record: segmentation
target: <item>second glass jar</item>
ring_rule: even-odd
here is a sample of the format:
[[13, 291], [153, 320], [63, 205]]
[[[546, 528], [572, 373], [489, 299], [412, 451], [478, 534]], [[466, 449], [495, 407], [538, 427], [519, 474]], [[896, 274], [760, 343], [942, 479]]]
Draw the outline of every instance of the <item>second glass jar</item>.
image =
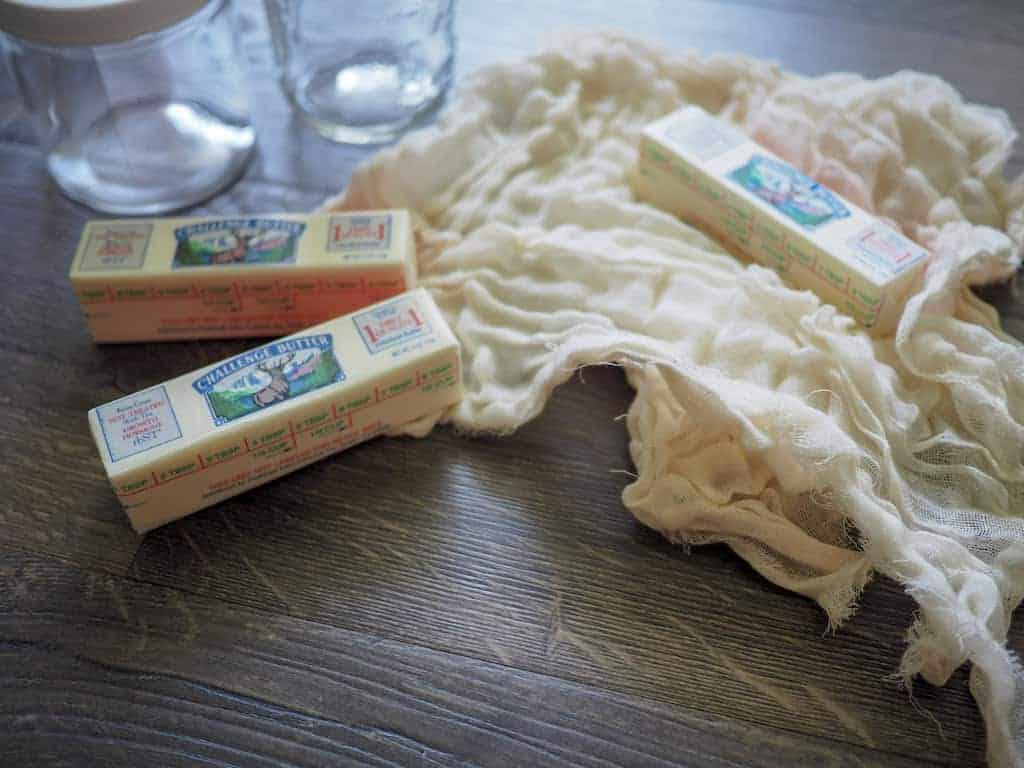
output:
[[443, 99], [452, 79], [454, 51], [454, 0], [347, 0], [343, 3], [320, 0], [265, 0], [282, 86], [297, 109], [322, 135], [340, 142], [363, 144], [389, 141], [436, 108]]

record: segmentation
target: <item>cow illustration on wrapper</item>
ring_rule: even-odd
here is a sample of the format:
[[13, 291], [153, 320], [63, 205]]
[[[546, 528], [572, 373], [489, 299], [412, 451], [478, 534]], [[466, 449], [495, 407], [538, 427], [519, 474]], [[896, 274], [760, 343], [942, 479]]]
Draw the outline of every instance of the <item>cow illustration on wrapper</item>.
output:
[[228, 219], [204, 222], [175, 229], [176, 248], [173, 259], [173, 268], [202, 267], [237, 265], [283, 264], [295, 263], [297, 245], [306, 227], [304, 223], [290, 220], [266, 218]]
[[729, 174], [729, 178], [736, 182], [806, 229], [813, 229], [836, 219], [850, 217], [850, 211], [837, 196], [828, 189], [791, 166], [773, 158], [755, 154], [749, 161]]
[[333, 339], [330, 333], [291, 338], [255, 349], [224, 362], [193, 381], [192, 387], [205, 400], [215, 424], [222, 425], [272, 406], [298, 397], [344, 379], [345, 375], [334, 349]]

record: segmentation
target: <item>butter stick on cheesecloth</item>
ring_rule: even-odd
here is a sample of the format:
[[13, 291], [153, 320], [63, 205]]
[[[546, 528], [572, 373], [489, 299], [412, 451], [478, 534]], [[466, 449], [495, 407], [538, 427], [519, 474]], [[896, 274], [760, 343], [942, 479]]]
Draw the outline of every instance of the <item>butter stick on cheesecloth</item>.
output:
[[[553, 389], [583, 365], [620, 364], [636, 393], [626, 420], [637, 478], [622, 491], [623, 504], [640, 520], [679, 544], [724, 542], [773, 583], [818, 601], [835, 627], [853, 611], [858, 594], [875, 570], [896, 579], [919, 604], [899, 673], [942, 685], [963, 662], [971, 662], [970, 685], [986, 723], [988, 759], [992, 766], [1024, 766], [1024, 676], [1006, 641], [1011, 614], [1024, 592], [1024, 349], [1000, 328], [997, 313], [968, 290], [973, 285], [1009, 279], [1019, 266], [1024, 232], [1024, 177], [1009, 184], [1002, 171], [1016, 135], [1004, 112], [965, 103], [953, 88], [936, 78], [907, 71], [875, 81], [844, 73], [809, 79], [749, 58], [670, 53], [621, 35], [578, 34], [561, 46], [518, 62], [489, 67], [469, 78], [437, 127], [414, 133], [358, 170], [348, 190], [325, 206], [332, 209], [408, 207], [417, 221], [421, 283], [431, 291], [464, 347], [466, 397], [460, 406], [405, 430], [423, 436], [440, 420], [467, 432], [510, 433], [540, 413]], [[636, 200], [628, 182], [643, 126], [689, 102], [731, 121], [781, 156], [933, 251], [933, 260], [892, 338], [873, 339], [811, 292], [792, 290], [772, 271], [741, 261], [689, 225]]]

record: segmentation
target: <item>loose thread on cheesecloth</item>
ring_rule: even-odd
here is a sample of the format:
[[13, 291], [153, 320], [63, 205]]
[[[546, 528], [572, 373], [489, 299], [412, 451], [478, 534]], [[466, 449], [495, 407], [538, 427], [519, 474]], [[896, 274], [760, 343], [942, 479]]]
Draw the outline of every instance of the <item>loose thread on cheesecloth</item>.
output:
[[[465, 398], [449, 412], [419, 421], [405, 431], [422, 437], [441, 419], [464, 432], [508, 434], [539, 414], [553, 390], [585, 365], [619, 364], [635, 394], [625, 418], [635, 475], [622, 491], [622, 502], [639, 520], [680, 544], [725, 543], [770, 581], [819, 602], [833, 627], [842, 623], [873, 572], [897, 580], [918, 603], [899, 675], [943, 685], [963, 662], [971, 662], [970, 686], [986, 724], [988, 759], [992, 766], [1024, 766], [1021, 749], [1024, 679], [1006, 644], [1011, 615], [1024, 594], [1024, 352], [969, 286], [1011, 278], [1019, 266], [1024, 230], [1024, 178], [1009, 184], [1002, 173], [1016, 134], [1003, 112], [969, 104], [940, 79], [908, 71], [874, 81], [845, 73], [805, 79], [754, 59], [667, 52], [638, 40], [607, 34], [583, 34], [522, 61], [487, 68], [471, 76], [436, 127], [412, 134], [356, 171], [349, 189], [328, 208], [410, 208], [416, 221], [420, 283], [430, 290], [463, 345]], [[635, 200], [628, 182], [642, 126], [688, 102], [722, 116], [809, 174], [929, 248], [933, 259], [893, 338], [872, 339], [810, 292], [792, 290], [773, 272], [740, 261], [693, 227]]]

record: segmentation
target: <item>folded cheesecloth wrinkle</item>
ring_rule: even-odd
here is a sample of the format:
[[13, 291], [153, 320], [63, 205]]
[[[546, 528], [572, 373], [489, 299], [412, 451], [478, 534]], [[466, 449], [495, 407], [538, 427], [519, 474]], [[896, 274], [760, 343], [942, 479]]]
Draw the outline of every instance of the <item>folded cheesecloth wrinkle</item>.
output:
[[[510, 433], [540, 413], [553, 389], [582, 365], [619, 364], [635, 392], [626, 420], [636, 478], [623, 489], [623, 503], [640, 521], [682, 544], [726, 543], [769, 581], [818, 601], [833, 628], [842, 625], [873, 572], [899, 582], [917, 603], [899, 673], [942, 686], [962, 664], [970, 664], [970, 688], [984, 718], [990, 765], [1023, 766], [1024, 675], [1006, 643], [1011, 615], [1024, 594], [1024, 353], [970, 286], [1010, 279], [1019, 267], [1024, 231], [1024, 180], [1004, 177], [1016, 132], [1002, 111], [966, 103], [952, 87], [935, 77], [906, 72], [873, 81], [845, 73], [807, 79], [749, 58], [671, 53], [617, 34], [582, 34], [527, 59], [482, 70], [468, 80], [437, 126], [411, 135], [358, 170], [347, 190], [324, 207], [336, 209], [408, 207], [416, 218], [421, 284], [431, 291], [463, 346], [466, 394], [459, 406], [406, 429], [422, 436], [440, 419], [470, 433]], [[874, 339], [814, 293], [791, 288], [776, 273], [735, 257], [696, 228], [637, 200], [628, 182], [643, 126], [689, 103], [730, 122], [803, 171], [930, 250], [931, 262], [892, 335]]]

